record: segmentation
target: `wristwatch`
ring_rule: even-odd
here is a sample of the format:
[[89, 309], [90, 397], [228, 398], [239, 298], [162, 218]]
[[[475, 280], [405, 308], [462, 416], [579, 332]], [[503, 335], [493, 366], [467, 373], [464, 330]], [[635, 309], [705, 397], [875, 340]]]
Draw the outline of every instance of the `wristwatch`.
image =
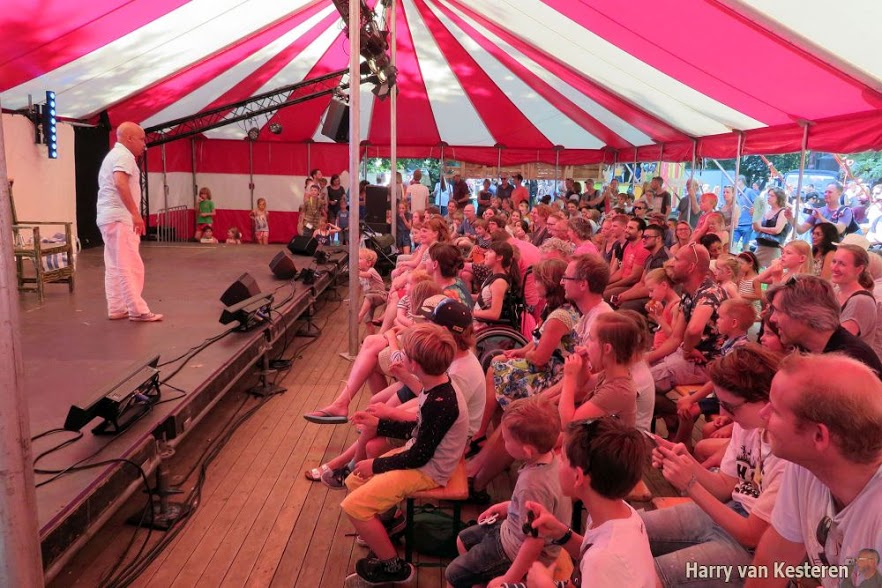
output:
[[553, 540], [550, 543], [554, 545], [562, 546], [569, 542], [572, 537], [573, 533], [572, 528], [568, 527], [566, 532], [559, 539]]

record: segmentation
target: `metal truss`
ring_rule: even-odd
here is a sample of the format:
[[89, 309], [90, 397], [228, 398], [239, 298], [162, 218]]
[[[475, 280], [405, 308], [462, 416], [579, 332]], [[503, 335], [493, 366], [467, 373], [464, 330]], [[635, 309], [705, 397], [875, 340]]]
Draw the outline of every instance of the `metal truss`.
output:
[[348, 89], [349, 83], [340, 84], [337, 80], [350, 71], [346, 68], [318, 77], [282, 87], [241, 101], [217, 107], [207, 111], [163, 123], [145, 129], [148, 147], [156, 146], [176, 140], [193, 136], [206, 131], [271, 113], [319, 97], [333, 94]]

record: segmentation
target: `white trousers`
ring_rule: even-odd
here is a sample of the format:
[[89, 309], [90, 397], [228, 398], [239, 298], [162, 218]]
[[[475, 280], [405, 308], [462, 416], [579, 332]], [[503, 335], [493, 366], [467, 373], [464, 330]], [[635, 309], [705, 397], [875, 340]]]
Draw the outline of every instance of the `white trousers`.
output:
[[148, 305], [141, 296], [144, 284], [145, 270], [139, 251], [140, 237], [133, 230], [132, 226], [119, 222], [113, 222], [99, 227], [104, 241], [105, 281], [105, 290], [109, 315], [127, 312], [131, 316], [150, 313]]

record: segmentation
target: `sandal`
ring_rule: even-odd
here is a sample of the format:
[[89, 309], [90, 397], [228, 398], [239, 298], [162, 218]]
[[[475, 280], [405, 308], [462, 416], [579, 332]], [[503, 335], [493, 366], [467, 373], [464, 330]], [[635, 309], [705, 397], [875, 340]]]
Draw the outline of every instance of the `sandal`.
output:
[[322, 464], [317, 468], [313, 468], [304, 472], [305, 477], [309, 480], [315, 482], [321, 482], [322, 474], [332, 469], [326, 464]]

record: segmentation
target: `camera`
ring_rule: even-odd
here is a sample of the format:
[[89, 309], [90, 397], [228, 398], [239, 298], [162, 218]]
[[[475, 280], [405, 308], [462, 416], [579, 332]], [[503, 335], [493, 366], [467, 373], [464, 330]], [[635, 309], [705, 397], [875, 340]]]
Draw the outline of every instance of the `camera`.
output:
[[814, 208], [810, 206], [803, 206], [802, 211], [804, 214], [808, 215], [812, 215], [814, 211]]

